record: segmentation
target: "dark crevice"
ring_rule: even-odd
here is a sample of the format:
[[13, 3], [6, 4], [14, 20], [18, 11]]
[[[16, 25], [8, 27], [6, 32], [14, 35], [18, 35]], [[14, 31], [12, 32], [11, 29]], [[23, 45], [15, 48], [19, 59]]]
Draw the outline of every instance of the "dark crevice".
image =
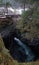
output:
[[[12, 33], [10, 31], [9, 35], [8, 35], [5, 37], [3, 37], [3, 40], [6, 48], [10, 50], [10, 53], [13, 58], [19, 62], [25, 62], [26, 61], [27, 63], [26, 57], [27, 57], [24, 51], [17, 43], [14, 39], [14, 37], [16, 37], [20, 39], [19, 36], [21, 35], [19, 35], [17, 31], [17, 33], [15, 32], [16, 30]], [[24, 42], [26, 46], [26, 43], [28, 47], [29, 46], [36, 57], [35, 56], [35, 60], [34, 58], [33, 61], [39, 59], [39, 39], [34, 39], [31, 43], [30, 41], [26, 39], [27, 40], [22, 40], [23, 44]], [[36, 42], [36, 40], [37, 40], [37, 41]], [[19, 50], [20, 49], [22, 50]]]

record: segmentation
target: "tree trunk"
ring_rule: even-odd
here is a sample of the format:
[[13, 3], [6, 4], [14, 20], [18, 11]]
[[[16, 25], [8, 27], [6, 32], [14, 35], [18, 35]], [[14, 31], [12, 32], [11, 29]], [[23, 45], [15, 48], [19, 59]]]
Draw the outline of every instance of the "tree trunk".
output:
[[24, 4], [24, 12], [25, 10], [25, 2]]

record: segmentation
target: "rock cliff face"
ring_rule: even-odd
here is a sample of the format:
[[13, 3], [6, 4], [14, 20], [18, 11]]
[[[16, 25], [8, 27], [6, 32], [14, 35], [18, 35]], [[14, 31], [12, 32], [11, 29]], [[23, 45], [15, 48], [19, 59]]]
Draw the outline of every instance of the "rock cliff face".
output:
[[[34, 38], [32, 41], [32, 42], [29, 40], [25, 39], [21, 39], [21, 35], [18, 29], [14, 28], [14, 26], [12, 24], [8, 26], [2, 30], [1, 34], [6, 48], [10, 50], [10, 53], [14, 59], [20, 62], [25, 62], [26, 56], [25, 51], [24, 53], [24, 49], [21, 48], [23, 47], [20, 47], [14, 39], [14, 37], [16, 37], [22, 41], [25, 45], [26, 47], [26, 43], [28, 45], [36, 56], [37, 59], [39, 56], [39, 39], [38, 38]], [[19, 50], [19, 49], [21, 49], [20, 53]], [[24, 59], [23, 60], [23, 58], [24, 58]]]
[[[18, 62], [25, 62], [25, 57], [26, 56], [23, 50], [21, 47], [19, 48], [19, 46], [16, 41], [14, 41], [14, 37], [16, 37], [22, 39], [19, 37], [20, 35], [19, 35], [19, 32], [18, 33], [16, 29], [14, 30], [14, 32], [13, 31], [10, 31], [10, 33], [6, 37], [4, 35], [3, 40], [6, 48], [8, 48], [10, 50], [10, 53], [14, 59], [17, 60]], [[26, 40], [22, 40], [25, 43], [26, 46], [26, 42], [36, 56], [37, 59], [39, 57], [39, 39], [33, 39], [33, 41], [32, 42], [26, 39]], [[18, 51], [21, 48], [21, 52]], [[21, 54], [19, 55], [19, 54]], [[18, 57], [19, 56], [19, 57]], [[23, 59], [24, 58], [24, 59]]]

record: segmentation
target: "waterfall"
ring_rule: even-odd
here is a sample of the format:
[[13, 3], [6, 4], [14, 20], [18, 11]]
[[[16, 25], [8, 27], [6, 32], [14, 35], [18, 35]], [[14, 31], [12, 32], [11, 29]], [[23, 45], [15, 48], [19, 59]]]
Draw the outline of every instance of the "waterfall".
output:
[[29, 61], [33, 61], [35, 58], [35, 56], [29, 47], [23, 43], [17, 38], [15, 36], [14, 40], [18, 43], [17, 44], [24, 49], [26, 56], [27, 56], [25, 62], [26, 60]]

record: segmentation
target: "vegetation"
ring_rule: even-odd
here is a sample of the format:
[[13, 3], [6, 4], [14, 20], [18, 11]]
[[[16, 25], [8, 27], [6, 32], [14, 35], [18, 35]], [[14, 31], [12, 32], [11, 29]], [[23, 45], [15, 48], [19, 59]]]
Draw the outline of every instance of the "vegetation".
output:
[[5, 4], [7, 13], [8, 15], [8, 7], [11, 6], [10, 2], [6, 2], [6, 4]]
[[25, 8], [27, 1], [27, 0], [14, 0], [22, 4], [24, 9], [25, 12]]
[[[34, 5], [35, 6], [29, 9], [29, 11], [25, 11], [25, 12], [23, 12], [23, 14], [22, 14], [22, 19], [19, 22], [17, 22], [17, 25], [16, 25], [17, 29], [19, 29], [21, 33], [22, 38], [27, 38], [27, 39], [30, 39], [30, 40], [34, 38], [39, 38], [39, 6], [38, 6], [38, 2], [37, 1], [35, 1], [37, 4]], [[32, 6], [33, 6], [33, 5]]]
[[0, 4], [2, 4], [2, 0], [0, 0]]

